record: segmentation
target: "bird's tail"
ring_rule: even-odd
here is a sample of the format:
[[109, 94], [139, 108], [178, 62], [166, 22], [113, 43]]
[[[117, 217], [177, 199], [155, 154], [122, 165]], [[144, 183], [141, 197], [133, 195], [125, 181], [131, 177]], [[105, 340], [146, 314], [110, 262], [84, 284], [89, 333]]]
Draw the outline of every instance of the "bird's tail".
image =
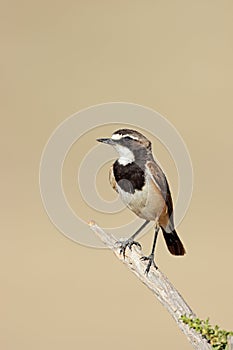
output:
[[161, 227], [162, 229], [164, 238], [169, 251], [170, 251], [171, 254], [176, 255], [184, 255], [186, 252], [184, 247], [178, 235], [175, 230], [175, 229], [171, 232], [167, 233], [163, 227]]

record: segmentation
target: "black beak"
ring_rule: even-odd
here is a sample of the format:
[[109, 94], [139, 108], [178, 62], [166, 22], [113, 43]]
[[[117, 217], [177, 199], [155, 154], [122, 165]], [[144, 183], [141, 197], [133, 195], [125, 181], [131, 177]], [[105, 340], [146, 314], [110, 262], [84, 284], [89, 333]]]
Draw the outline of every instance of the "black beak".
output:
[[96, 140], [96, 141], [107, 144], [112, 145], [114, 145], [115, 144], [113, 140], [110, 138], [100, 138]]

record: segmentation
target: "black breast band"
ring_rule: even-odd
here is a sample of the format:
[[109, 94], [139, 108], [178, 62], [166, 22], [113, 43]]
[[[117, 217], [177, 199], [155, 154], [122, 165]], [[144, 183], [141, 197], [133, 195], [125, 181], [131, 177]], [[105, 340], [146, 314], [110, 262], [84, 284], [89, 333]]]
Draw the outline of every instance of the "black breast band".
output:
[[145, 174], [144, 172], [145, 166], [140, 166], [136, 163], [134, 162], [126, 165], [122, 165], [117, 162], [119, 161], [116, 161], [113, 166], [113, 172], [117, 183], [125, 192], [134, 193], [136, 189], [137, 190], [141, 190], [143, 187], [145, 183]]

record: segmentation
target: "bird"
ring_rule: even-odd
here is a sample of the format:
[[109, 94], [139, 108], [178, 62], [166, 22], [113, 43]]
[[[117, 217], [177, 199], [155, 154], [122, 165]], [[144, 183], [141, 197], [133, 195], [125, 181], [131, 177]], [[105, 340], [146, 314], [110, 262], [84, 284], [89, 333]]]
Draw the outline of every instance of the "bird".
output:
[[152, 265], [157, 269], [158, 268], [155, 262], [155, 250], [158, 233], [161, 228], [168, 250], [172, 255], [183, 256], [186, 252], [184, 246], [177, 233], [174, 224], [173, 202], [168, 182], [164, 172], [155, 160], [152, 153], [152, 145], [150, 140], [137, 130], [123, 128], [113, 132], [112, 136], [108, 138], [98, 138], [97, 141], [114, 147], [119, 156], [109, 170], [109, 180], [112, 187], [119, 195], [124, 204], [139, 217], [145, 220], [142, 226], [132, 235], [127, 239], [120, 242], [120, 252], [125, 258], [126, 248], [131, 249], [133, 245], [139, 246], [141, 249], [141, 244], [134, 240], [138, 235], [150, 221], [155, 221], [155, 230], [151, 253], [149, 256], [143, 256], [141, 259], [148, 262], [145, 273], [148, 274]]

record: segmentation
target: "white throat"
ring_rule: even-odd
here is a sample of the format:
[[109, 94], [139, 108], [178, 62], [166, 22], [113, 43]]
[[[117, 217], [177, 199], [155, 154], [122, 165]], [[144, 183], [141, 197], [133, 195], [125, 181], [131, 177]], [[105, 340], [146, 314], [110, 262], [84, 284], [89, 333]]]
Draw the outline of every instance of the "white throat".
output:
[[124, 166], [131, 163], [135, 161], [135, 158], [133, 152], [126, 147], [120, 145], [116, 145], [115, 148], [119, 155], [120, 156], [118, 160], [119, 164], [124, 165]]

